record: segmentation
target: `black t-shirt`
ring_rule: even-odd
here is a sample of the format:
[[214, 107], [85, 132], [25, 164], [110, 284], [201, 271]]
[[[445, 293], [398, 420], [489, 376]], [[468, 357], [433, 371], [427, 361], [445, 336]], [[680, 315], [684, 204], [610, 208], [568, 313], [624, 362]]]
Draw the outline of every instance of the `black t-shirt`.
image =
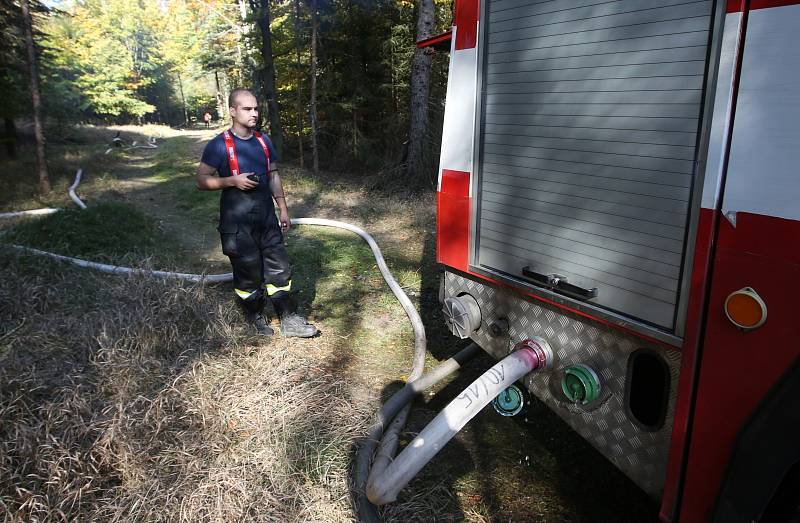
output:
[[[234, 228], [234, 223], [239, 223], [246, 218], [253, 219], [256, 214], [271, 224], [277, 226], [272, 196], [269, 185], [267, 158], [261, 145], [254, 135], [245, 140], [233, 135], [240, 172], [258, 174], [259, 186], [249, 191], [241, 191], [232, 187], [223, 189], [220, 199], [220, 230], [228, 230]], [[232, 176], [223, 135], [219, 134], [206, 145], [201, 158], [202, 162], [216, 169], [220, 177]], [[262, 134], [270, 152], [270, 162], [277, 162], [277, 154], [272, 143], [267, 136]]]

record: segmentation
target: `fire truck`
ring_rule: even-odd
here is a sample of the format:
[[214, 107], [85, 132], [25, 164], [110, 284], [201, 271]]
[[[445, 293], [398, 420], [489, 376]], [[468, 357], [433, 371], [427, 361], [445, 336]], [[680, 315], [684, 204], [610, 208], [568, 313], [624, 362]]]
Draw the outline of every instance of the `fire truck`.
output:
[[663, 521], [800, 521], [800, 354], [800, 316], [792, 301], [800, 296], [800, 0], [455, 0], [453, 30], [417, 43], [450, 51], [450, 59], [437, 194], [437, 261], [445, 268], [440, 293], [447, 324], [457, 337], [470, 338], [499, 360], [528, 338], [544, 338], [554, 350], [556, 361], [551, 371], [526, 376], [524, 386], [647, 493], [659, 499]]

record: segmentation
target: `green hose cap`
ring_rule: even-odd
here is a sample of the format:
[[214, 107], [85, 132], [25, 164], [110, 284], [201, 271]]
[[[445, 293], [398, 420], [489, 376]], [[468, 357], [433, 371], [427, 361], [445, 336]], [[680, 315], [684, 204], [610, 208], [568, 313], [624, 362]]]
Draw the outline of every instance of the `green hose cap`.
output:
[[585, 405], [591, 403], [597, 399], [599, 395], [601, 386], [598, 375], [588, 366], [581, 364], [577, 364], [567, 368], [564, 373], [561, 383], [562, 391], [570, 402]]
[[516, 386], [512, 385], [499, 394], [493, 401], [492, 404], [495, 410], [502, 416], [513, 416], [519, 413], [523, 409], [524, 403], [524, 399], [523, 392]]

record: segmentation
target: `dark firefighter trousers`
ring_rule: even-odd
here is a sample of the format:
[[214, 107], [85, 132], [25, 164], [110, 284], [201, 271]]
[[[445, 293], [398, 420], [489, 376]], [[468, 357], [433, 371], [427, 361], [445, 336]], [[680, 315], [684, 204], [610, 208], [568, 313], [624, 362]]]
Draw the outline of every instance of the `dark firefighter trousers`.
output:
[[233, 272], [234, 290], [237, 297], [237, 301], [248, 315], [259, 314], [263, 308], [265, 295], [271, 300], [277, 314], [282, 317], [286, 314], [295, 312], [296, 307], [291, 295], [291, 268], [276, 219], [264, 220], [260, 213], [252, 213], [241, 219], [219, 226], [223, 253], [229, 257]]

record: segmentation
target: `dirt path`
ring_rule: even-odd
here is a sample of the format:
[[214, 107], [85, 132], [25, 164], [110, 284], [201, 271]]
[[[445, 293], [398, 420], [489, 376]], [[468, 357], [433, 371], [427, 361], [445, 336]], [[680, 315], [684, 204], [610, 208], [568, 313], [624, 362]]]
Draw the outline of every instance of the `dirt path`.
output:
[[[576, 497], [567, 485], [575, 476], [591, 483], [601, 476], [621, 491], [619, 499], [636, 499], [635, 520], [647, 521], [648, 500], [545, 408], [538, 405], [530, 411], [531, 421], [501, 418], [487, 409], [462, 432], [386, 514], [388, 520], [427, 520], [420, 514], [429, 513], [448, 520], [490, 521], [500, 517], [517, 521], [583, 519], [589, 514], [616, 515], [614, 506], [603, 506], [592, 497]], [[368, 256], [352, 260], [353, 267], [329, 281], [318, 274], [319, 266], [349, 255], [334, 248], [331, 258], [317, 260], [295, 259], [297, 273], [305, 275], [301, 291], [313, 318], [323, 330], [323, 336], [312, 340], [275, 340], [271, 349], [305, 354], [312, 350], [320, 362], [319, 373], [342, 376], [348, 384], [348, 396], [359, 402], [376, 405], [377, 393], [408, 372], [412, 341], [404, 312], [387, 293]], [[427, 324], [431, 365], [453, 353], [460, 344], [445, 331], [436, 297], [439, 277], [434, 252], [435, 203], [432, 193], [405, 201], [365, 190], [357, 177], [323, 174], [317, 177], [290, 165], [280, 166], [292, 216], [335, 218], [358, 225], [374, 235], [396, 276], [417, 305]], [[227, 260], [220, 251], [214, 223], [200, 223], [188, 210], [176, 205], [160, 179], [153, 179], [146, 165], [157, 164], [161, 153], [146, 151], [132, 167], [119, 172], [118, 189], [132, 203], [152, 214], [181, 241], [181, 248], [194, 255], [202, 266], [228, 270]], [[490, 362], [485, 356], [445, 389], [450, 391], [415, 409], [405, 438], [411, 438], [446, 402], [456, 388], [467, 384]], [[286, 237], [292, 252], [312, 255], [318, 249], [326, 250], [317, 230], [305, 228]], [[167, 140], [184, 139], [181, 156], [195, 163], [212, 132], [184, 132]], [[595, 471], [572, 470], [560, 460], [584, 460]], [[345, 232], [342, 246], [351, 246], [354, 252], [369, 251]], [[428, 493], [421, 505], [416, 500], [424, 491]], [[527, 493], [521, 497], [513, 494], [521, 489]]]
[[[118, 347], [131, 350], [110, 361], [135, 376], [107, 386], [135, 407], [142, 397], [155, 407], [172, 394], [177, 404], [174, 417], [143, 417], [159, 429], [122, 432], [119, 441], [136, 441], [140, 434], [154, 434], [152, 444], [142, 456], [132, 451], [132, 462], [183, 457], [187, 469], [168, 468], [162, 493], [172, 494], [172, 481], [196, 475], [211, 482], [189, 493], [208, 489], [207, 504], [248, 501], [252, 488], [261, 500], [271, 496], [271, 478], [257, 458], [274, 450], [275, 441], [256, 440], [262, 425], [286, 418], [284, 406], [290, 404], [299, 418], [315, 421], [295, 434], [287, 430], [276, 431], [290, 449], [300, 448], [301, 458], [289, 453], [281, 463], [296, 476], [298, 463], [308, 458], [313, 489], [304, 488], [304, 495], [323, 501], [321, 513], [302, 513], [296, 520], [348, 521], [352, 514], [346, 490], [352, 455], [351, 439], [389, 390], [387, 386], [407, 374], [413, 340], [405, 314], [386, 288], [365, 245], [351, 234], [303, 227], [286, 236], [301, 300], [324, 335], [307, 341], [277, 337], [269, 340], [249, 338], [230, 302], [230, 286], [200, 286], [189, 290], [137, 280], [114, 280], [125, 300], [137, 292], [144, 295], [140, 331], [127, 332], [133, 304], [116, 296], [103, 310], [110, 315], [105, 324], [122, 326]], [[502, 418], [485, 408], [422, 472], [384, 513], [386, 521], [651, 521], [656, 513], [648, 498], [547, 409], [533, 401], [525, 418]], [[437, 297], [440, 275], [435, 260], [435, 203], [432, 193], [405, 200], [363, 188], [359, 175], [312, 174], [284, 164], [281, 170], [292, 216], [332, 218], [360, 225], [376, 238], [394, 274], [419, 309], [427, 328], [429, 368], [464, 345], [445, 330]], [[192, 177], [203, 147], [216, 131], [177, 131], [160, 129], [159, 149], [137, 149], [99, 156], [85, 166], [89, 177], [78, 193], [90, 204], [106, 200], [124, 201], [156, 218], [192, 269], [209, 272], [228, 272], [229, 266], [221, 252], [216, 228], [216, 195], [196, 192]], [[312, 398], [336, 388], [329, 400], [298, 404], [295, 397], [265, 404], [265, 396], [253, 399], [279, 357], [298, 358], [291, 382], [315, 387]], [[418, 401], [402, 440], [407, 442], [468, 383], [492, 363], [486, 355], [467, 366], [459, 377]], [[222, 492], [206, 468], [234, 450], [241, 452], [231, 464], [229, 481], [241, 479], [240, 464], [256, 463], [254, 468], [242, 468], [254, 478], [241, 492]], [[159, 368], [166, 384], [194, 383], [203, 390], [173, 391], [174, 385], [133, 393], [127, 390], [154, 373]], [[184, 368], [175, 365], [177, 347], [189, 354], [196, 350], [199, 360]], [[46, 324], [86, 326], [65, 305], [62, 320]], [[87, 328], [89, 343], [80, 338], [72, 344], [79, 348], [103, 338], [100, 327]], [[189, 430], [182, 419], [193, 408], [197, 417]], [[64, 334], [58, 331], [48, 343], [60, 348]], [[176, 442], [156, 438], [163, 425]], [[13, 289], [27, 305], [29, 288]], [[292, 492], [275, 505], [299, 502]], [[106, 292], [107, 281], [97, 276], [98, 292]], [[151, 352], [142, 354], [141, 340], [150, 340]], [[139, 479], [122, 486], [138, 493]], [[130, 127], [122, 132], [143, 135], [142, 129]], [[348, 435], [336, 429], [348, 421]], [[317, 437], [307, 448], [303, 436]], [[79, 294], [66, 288], [65, 300]], [[183, 314], [196, 306], [201, 308], [193, 315]], [[575, 488], [602, 484], [604, 489]], [[205, 411], [195, 409], [206, 400]], [[184, 451], [187, 440], [193, 452]]]
[[[160, 227], [179, 242], [177, 246], [185, 258], [193, 261], [192, 268], [211, 273], [229, 269], [227, 259], [221, 251], [215, 222], [200, 223], [187, 212], [187, 206], [176, 201], [172, 192], [164, 190], [164, 177], [153, 177], [154, 168], [169, 169], [169, 159], [180, 160], [172, 176], [184, 180], [185, 190], [194, 191], [193, 170], [187, 170], [187, 164], [199, 162], [203, 148], [216, 131], [198, 130], [175, 131], [170, 129], [160, 141], [162, 149], [134, 149], [124, 155], [124, 160], [114, 170], [115, 181], [113, 191], [116, 198], [134, 205], [144, 210], [158, 221]], [[174, 142], [179, 139], [182, 146], [176, 152]]]

